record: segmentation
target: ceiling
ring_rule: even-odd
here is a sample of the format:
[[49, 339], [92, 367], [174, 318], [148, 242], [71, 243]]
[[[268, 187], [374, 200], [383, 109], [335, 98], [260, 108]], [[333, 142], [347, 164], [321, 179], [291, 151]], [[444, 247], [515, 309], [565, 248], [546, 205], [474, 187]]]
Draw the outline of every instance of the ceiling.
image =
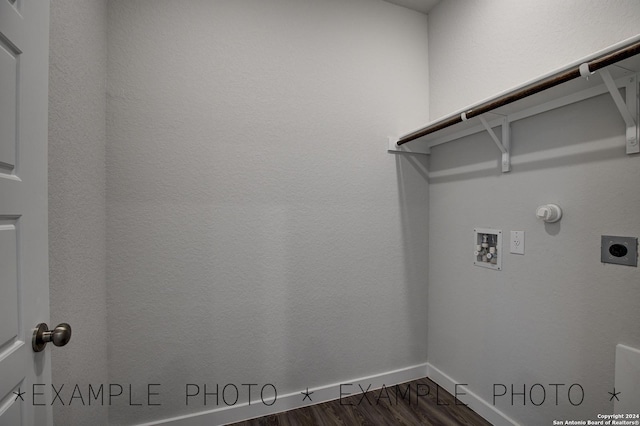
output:
[[427, 13], [441, 0], [386, 0], [386, 1], [412, 9], [420, 12]]

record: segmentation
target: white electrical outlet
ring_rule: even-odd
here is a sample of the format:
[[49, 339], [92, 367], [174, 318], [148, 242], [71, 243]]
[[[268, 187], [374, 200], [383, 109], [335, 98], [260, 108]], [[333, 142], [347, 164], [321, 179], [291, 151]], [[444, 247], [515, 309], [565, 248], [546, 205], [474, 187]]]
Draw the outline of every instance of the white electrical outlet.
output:
[[514, 254], [519, 254], [524, 255], [525, 243], [525, 235], [524, 231], [511, 231], [510, 236], [510, 252]]

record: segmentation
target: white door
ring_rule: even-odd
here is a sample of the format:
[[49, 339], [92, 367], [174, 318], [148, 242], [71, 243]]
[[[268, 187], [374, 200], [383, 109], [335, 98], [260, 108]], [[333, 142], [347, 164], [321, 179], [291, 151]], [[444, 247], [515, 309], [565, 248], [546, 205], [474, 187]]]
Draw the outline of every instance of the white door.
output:
[[32, 348], [32, 336], [35, 325], [49, 320], [47, 205], [47, 137], [49, 0], [0, 0], [0, 425], [52, 425], [50, 398], [51, 389], [50, 347], [36, 354]]

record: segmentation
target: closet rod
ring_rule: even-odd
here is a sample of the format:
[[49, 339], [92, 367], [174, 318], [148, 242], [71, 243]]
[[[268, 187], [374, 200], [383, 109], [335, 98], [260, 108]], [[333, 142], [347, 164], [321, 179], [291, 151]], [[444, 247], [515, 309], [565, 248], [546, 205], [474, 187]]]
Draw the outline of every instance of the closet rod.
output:
[[398, 146], [451, 126], [466, 120], [483, 114], [516, 101], [543, 91], [579, 77], [583, 74], [581, 70], [587, 63], [586, 71], [592, 73], [598, 70], [638, 54], [640, 54], [640, 40], [630, 45], [619, 49], [587, 62], [579, 66], [575, 66], [544, 79], [539, 82], [499, 97], [488, 101], [473, 108], [456, 115], [448, 117], [400, 138], [397, 142]]

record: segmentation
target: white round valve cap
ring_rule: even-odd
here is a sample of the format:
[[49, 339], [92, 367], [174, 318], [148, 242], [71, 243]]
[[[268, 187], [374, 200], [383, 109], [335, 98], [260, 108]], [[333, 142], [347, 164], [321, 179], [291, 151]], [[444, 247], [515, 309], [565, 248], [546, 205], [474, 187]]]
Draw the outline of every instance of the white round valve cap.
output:
[[537, 207], [536, 214], [537, 218], [541, 219], [548, 223], [552, 223], [556, 222], [560, 220], [562, 216], [562, 210], [558, 205], [554, 204], [549, 204], [545, 205]]

